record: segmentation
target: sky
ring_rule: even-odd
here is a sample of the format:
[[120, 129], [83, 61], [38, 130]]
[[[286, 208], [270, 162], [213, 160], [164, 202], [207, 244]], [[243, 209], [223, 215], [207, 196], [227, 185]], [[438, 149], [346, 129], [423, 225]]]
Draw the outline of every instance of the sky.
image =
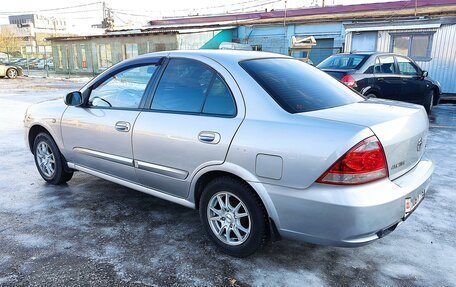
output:
[[[258, 11], [266, 9], [284, 9], [286, 4], [287, 8], [292, 8], [321, 5], [322, 0], [210, 0], [121, 0], [105, 0], [107, 7], [112, 8], [115, 24], [119, 26], [137, 25], [146, 24], [148, 20], [199, 14], [217, 14], [229, 12]], [[96, 0], [31, 0], [9, 1], [4, 0], [0, 6], [0, 24], [8, 24], [8, 15], [34, 13], [56, 17], [65, 18], [70, 25], [74, 27], [87, 26], [100, 23], [102, 19], [102, 1]], [[326, 5], [344, 5], [366, 3], [396, 1], [394, 0], [325, 0]]]

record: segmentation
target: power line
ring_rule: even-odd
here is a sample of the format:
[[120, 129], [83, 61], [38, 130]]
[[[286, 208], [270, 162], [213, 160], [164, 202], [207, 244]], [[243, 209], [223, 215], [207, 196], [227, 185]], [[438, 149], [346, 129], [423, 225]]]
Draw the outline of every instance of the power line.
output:
[[94, 2], [85, 4], [70, 6], [56, 8], [44, 9], [39, 10], [19, 11], [14, 11], [0, 12], [1, 15], [16, 14], [35, 13], [39, 13], [56, 11], [65, 10], [76, 8], [89, 6], [103, 3], [100, 1], [96, 2]]

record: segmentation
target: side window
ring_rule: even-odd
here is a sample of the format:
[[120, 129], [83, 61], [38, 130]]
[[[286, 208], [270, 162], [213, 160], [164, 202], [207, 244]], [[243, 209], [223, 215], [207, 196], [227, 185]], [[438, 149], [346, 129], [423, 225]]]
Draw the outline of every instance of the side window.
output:
[[133, 108], [138, 108], [148, 83], [158, 67], [154, 65], [148, 65], [146, 66], [135, 67], [120, 72], [111, 77], [91, 91], [89, 99], [89, 105], [93, 107]]
[[206, 114], [215, 114], [220, 115], [231, 116], [235, 115], [236, 111], [235, 103], [230, 91], [221, 78], [217, 75], [213, 81], [212, 85], [208, 93], [202, 112]]
[[401, 57], [396, 57], [398, 67], [400, 74], [406, 75], [415, 76], [419, 74], [419, 72], [413, 63], [409, 60], [405, 58]]
[[394, 57], [392, 56], [386, 55], [388, 56], [381, 56], [377, 57], [376, 62], [376, 66], [375, 64], [374, 71], [375, 73], [388, 74], [397, 74], [394, 63]]
[[151, 108], [154, 110], [178, 112], [214, 114], [225, 115], [235, 115], [235, 107], [233, 99], [229, 90], [219, 76], [210, 68], [204, 64], [197, 61], [186, 59], [171, 59], [161, 79], [154, 96]]

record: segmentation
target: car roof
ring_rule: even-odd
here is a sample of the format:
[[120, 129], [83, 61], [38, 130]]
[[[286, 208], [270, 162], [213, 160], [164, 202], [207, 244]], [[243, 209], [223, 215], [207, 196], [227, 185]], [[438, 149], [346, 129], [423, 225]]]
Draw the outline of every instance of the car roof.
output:
[[345, 53], [333, 54], [336, 55], [361, 55], [365, 56], [380, 55], [396, 55], [396, 54], [388, 52], [363, 52], [359, 51], [361, 52], [355, 52]]
[[241, 61], [254, 59], [269, 58], [289, 58], [289, 56], [284, 55], [275, 53], [259, 51], [233, 50], [204, 49], [200, 50], [180, 50], [159, 52], [151, 53], [142, 55], [137, 58], [141, 57], [148, 58], [146, 57], [167, 56], [167, 57], [178, 56], [182, 57], [203, 56], [212, 59], [222, 64], [227, 63], [225, 64], [236, 62], [236, 63]]

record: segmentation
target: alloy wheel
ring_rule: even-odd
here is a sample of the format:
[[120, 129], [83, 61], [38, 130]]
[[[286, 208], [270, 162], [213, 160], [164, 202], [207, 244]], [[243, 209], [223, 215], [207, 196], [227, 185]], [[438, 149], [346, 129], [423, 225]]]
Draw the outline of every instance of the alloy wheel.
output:
[[55, 157], [50, 147], [46, 142], [42, 141], [42, 142], [38, 143], [36, 150], [36, 156], [38, 164], [39, 167], [43, 174], [48, 177], [52, 177], [55, 172], [56, 167], [55, 158]]
[[232, 193], [224, 191], [216, 193], [212, 196], [207, 207], [207, 218], [212, 231], [220, 241], [233, 246], [243, 244], [248, 238], [251, 231], [251, 216], [245, 204], [236, 196]]

